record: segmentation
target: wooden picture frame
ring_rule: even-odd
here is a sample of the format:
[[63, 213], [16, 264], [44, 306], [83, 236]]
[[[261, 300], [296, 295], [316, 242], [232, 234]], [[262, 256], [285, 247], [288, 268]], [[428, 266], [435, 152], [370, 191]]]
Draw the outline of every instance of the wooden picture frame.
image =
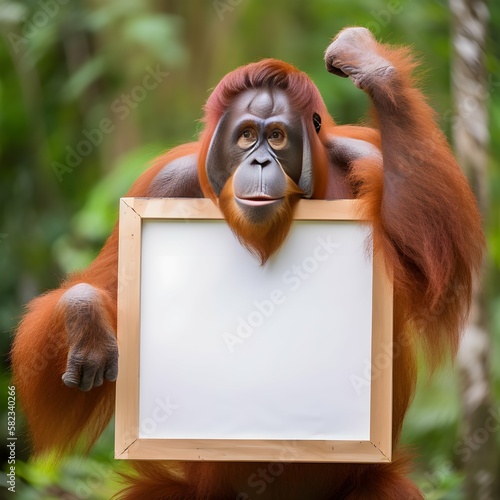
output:
[[[262, 268], [236, 240], [215, 204], [209, 199], [171, 199], [123, 198], [120, 203], [118, 302], [119, 375], [116, 388], [115, 457], [119, 459], [241, 461], [356, 462], [389, 462], [392, 454], [392, 283], [381, 255], [372, 251], [370, 222], [362, 219], [359, 200], [301, 200], [296, 208], [294, 225], [282, 248]], [[274, 286], [274, 272], [280, 281]], [[263, 282], [267, 283], [265, 291], [259, 288]]]

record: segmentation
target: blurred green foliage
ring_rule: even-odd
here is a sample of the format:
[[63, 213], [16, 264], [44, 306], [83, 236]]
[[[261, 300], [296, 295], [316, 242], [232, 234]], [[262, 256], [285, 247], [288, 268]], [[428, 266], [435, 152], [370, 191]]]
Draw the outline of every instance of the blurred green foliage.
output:
[[[449, 69], [450, 53], [450, 15], [445, 0], [350, 0], [206, 2], [199, 0], [110, 0], [103, 2], [96, 0], [0, 0], [0, 132], [0, 351], [6, 354], [24, 304], [32, 297], [56, 285], [65, 274], [87, 265], [97, 253], [116, 220], [118, 199], [159, 152], [195, 138], [200, 129], [201, 108], [210, 91], [225, 73], [244, 63], [270, 56], [288, 61], [312, 75], [336, 121], [343, 124], [366, 120], [367, 98], [348, 81], [333, 78], [324, 69], [321, 55], [331, 37], [346, 25], [367, 25], [383, 41], [412, 45], [423, 60], [425, 89], [442, 119], [441, 126], [450, 134], [452, 115]], [[415, 478], [429, 499], [460, 499], [461, 465], [455, 450], [459, 434], [459, 404], [457, 382], [450, 367], [430, 383], [423, 376], [405, 428], [405, 441], [420, 451]], [[112, 429], [104, 435], [89, 460], [73, 459], [60, 468], [43, 463], [27, 463], [27, 446], [22, 433], [22, 419], [18, 412], [18, 496], [23, 499], [76, 498], [109, 498], [116, 487], [110, 469], [121, 467], [111, 460]], [[496, 353], [500, 342], [500, 119], [500, 3], [491, 1], [491, 24], [487, 59], [490, 72], [491, 148], [490, 160], [491, 216], [486, 223], [491, 265], [487, 291]], [[500, 362], [493, 365], [497, 402], [500, 394]], [[8, 384], [8, 358], [3, 357], [2, 388]], [[151, 75], [156, 85], [145, 86], [146, 75]], [[5, 443], [4, 414], [0, 434]]]

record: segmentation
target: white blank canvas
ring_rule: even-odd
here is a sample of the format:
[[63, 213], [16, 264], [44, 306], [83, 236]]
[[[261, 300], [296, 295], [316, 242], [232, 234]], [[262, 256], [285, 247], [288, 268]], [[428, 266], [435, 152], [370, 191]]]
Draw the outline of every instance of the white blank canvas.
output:
[[223, 220], [163, 220], [143, 219], [142, 226], [140, 332], [140, 369], [139, 438], [200, 439], [370, 440], [370, 368], [371, 358], [373, 265], [369, 225], [358, 221], [296, 221], [283, 247], [262, 267], [236, 239]]

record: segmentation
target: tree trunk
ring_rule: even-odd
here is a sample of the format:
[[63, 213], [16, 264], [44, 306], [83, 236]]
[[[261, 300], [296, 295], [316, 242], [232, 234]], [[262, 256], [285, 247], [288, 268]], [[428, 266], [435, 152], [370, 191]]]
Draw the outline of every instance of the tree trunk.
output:
[[[453, 124], [453, 136], [457, 158], [473, 186], [484, 221], [488, 216], [489, 199], [488, 184], [488, 149], [489, 139], [487, 102], [489, 97], [485, 64], [485, 50], [488, 15], [487, 0], [449, 0], [452, 17], [454, 55], [452, 65], [452, 81], [456, 115]], [[498, 470], [495, 433], [498, 427], [498, 411], [492, 403], [490, 362], [491, 338], [488, 329], [485, 283], [487, 260], [486, 256], [483, 268], [474, 293], [471, 317], [459, 351], [458, 362], [462, 407], [462, 436], [456, 450], [461, 460], [465, 474], [464, 488], [465, 498], [472, 500], [491, 500], [495, 499], [495, 483]]]

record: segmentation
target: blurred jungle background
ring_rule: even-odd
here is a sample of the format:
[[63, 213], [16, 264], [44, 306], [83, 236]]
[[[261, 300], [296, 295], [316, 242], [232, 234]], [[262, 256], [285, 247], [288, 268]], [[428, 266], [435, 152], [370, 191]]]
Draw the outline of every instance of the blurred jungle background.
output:
[[[381, 41], [412, 45], [424, 62], [423, 86], [477, 194], [484, 215], [488, 249], [484, 273], [475, 302], [475, 312], [458, 362], [439, 371], [430, 383], [423, 369], [415, 401], [407, 420], [403, 441], [418, 452], [413, 476], [428, 499], [498, 499], [500, 401], [500, 2], [476, 0], [281, 0], [270, 2], [254, 0], [0, 0], [0, 218], [0, 348], [2, 353], [0, 446], [3, 462], [7, 463], [7, 389], [9, 377], [8, 349], [24, 304], [34, 296], [57, 285], [63, 276], [92, 262], [117, 218], [118, 201], [152, 158], [169, 147], [195, 139], [200, 129], [201, 109], [210, 91], [224, 74], [240, 65], [265, 57], [283, 58], [307, 72], [317, 84], [336, 122], [353, 123], [367, 119], [368, 100], [350, 81], [336, 78], [325, 72], [322, 55], [331, 37], [348, 24], [369, 27]], [[88, 458], [73, 457], [60, 466], [28, 461], [28, 447], [21, 412], [17, 409], [16, 494], [9, 494], [3, 474], [0, 497], [27, 499], [109, 499], [118, 487], [113, 470], [124, 466], [112, 460], [113, 430], [111, 426]]]

